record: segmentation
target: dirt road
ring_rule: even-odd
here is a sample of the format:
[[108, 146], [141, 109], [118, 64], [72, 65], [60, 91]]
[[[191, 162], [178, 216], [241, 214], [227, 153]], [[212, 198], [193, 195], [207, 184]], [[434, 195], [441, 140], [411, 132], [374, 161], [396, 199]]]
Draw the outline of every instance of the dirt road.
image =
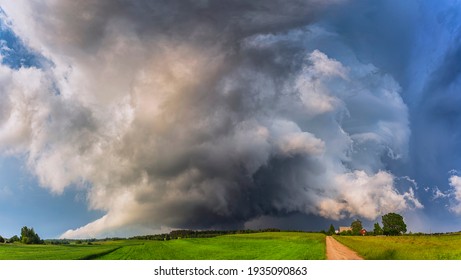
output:
[[343, 245], [330, 236], [326, 236], [326, 249], [327, 259], [330, 260], [364, 260], [358, 254], [347, 247]]

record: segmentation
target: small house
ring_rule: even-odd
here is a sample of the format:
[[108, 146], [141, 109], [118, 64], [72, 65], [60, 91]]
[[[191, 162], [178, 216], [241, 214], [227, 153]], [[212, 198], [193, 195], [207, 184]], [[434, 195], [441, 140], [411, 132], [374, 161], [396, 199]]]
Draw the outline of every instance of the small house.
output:
[[352, 231], [352, 228], [350, 227], [339, 227], [339, 233], [343, 232]]

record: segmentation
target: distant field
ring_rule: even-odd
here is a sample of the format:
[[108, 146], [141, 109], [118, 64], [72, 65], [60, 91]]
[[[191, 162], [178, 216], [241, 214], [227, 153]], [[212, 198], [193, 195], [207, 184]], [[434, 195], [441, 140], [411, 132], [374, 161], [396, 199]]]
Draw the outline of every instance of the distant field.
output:
[[335, 239], [359, 253], [364, 259], [377, 260], [461, 260], [461, 235], [443, 235], [441, 236], [397, 236], [393, 237], [381, 236], [335, 236]]
[[0, 259], [9, 260], [21, 259], [34, 260], [38, 259], [47, 260], [82, 259], [131, 260], [301, 260], [305, 259], [316, 260], [325, 259], [325, 235], [313, 233], [271, 232], [261, 233], [226, 235], [210, 238], [199, 238], [181, 239], [166, 241], [128, 240], [105, 242], [99, 242], [94, 245], [32, 245], [10, 244], [0, 245]]

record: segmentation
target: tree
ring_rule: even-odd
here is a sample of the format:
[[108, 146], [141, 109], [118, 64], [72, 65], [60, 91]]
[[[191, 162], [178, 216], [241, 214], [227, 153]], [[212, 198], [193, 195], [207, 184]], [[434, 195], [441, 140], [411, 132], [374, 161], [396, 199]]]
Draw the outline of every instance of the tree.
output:
[[10, 243], [19, 242], [20, 240], [18, 236], [16, 235], [15, 235], [9, 239], [8, 242]]
[[373, 231], [374, 235], [381, 235], [383, 234], [383, 230], [379, 224], [380, 223], [375, 223], [374, 225], [374, 229]]
[[4, 243], [5, 241], [5, 240], [1, 235], [0, 237], [0, 243]]
[[333, 225], [331, 224], [327, 232], [327, 235], [332, 235], [336, 233], [336, 231]]
[[382, 215], [383, 233], [386, 235], [398, 235], [406, 232], [407, 230], [406, 225], [401, 215], [394, 213], [389, 213], [383, 216]]
[[25, 226], [21, 229], [21, 242], [25, 244], [41, 244], [42, 242], [42, 241], [38, 235], [39, 234], [36, 234], [33, 228], [29, 228]]
[[352, 235], [360, 235], [360, 231], [361, 231], [363, 227], [362, 228], [362, 223], [361, 221], [357, 219], [358, 220], [353, 221], [351, 224], [352, 231]]

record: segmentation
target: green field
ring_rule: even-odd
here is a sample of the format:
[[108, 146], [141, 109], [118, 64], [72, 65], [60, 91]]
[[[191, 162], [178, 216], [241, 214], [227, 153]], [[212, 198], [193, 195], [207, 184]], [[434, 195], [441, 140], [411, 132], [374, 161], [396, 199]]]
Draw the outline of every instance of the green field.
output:
[[117, 249], [120, 248], [120, 244], [106, 243], [108, 244], [86, 245], [26, 245], [18, 243], [13, 244], [4, 244], [0, 245], [0, 260], [61, 260], [84, 259], [93, 259]]
[[259, 260], [318, 260], [325, 259], [325, 235], [312, 233], [278, 232], [226, 235], [210, 238], [189, 238], [166, 241], [132, 240], [126, 240], [102, 242], [97, 242], [93, 245], [36, 245], [6, 244], [0, 245], [0, 259], [7, 260], [17, 260], [21, 259], [32, 260], [52, 260], [85, 259], [128, 260]]
[[461, 260], [461, 235], [443, 235], [441, 236], [353, 236], [335, 236], [335, 239], [357, 252], [366, 259], [375, 260]]

